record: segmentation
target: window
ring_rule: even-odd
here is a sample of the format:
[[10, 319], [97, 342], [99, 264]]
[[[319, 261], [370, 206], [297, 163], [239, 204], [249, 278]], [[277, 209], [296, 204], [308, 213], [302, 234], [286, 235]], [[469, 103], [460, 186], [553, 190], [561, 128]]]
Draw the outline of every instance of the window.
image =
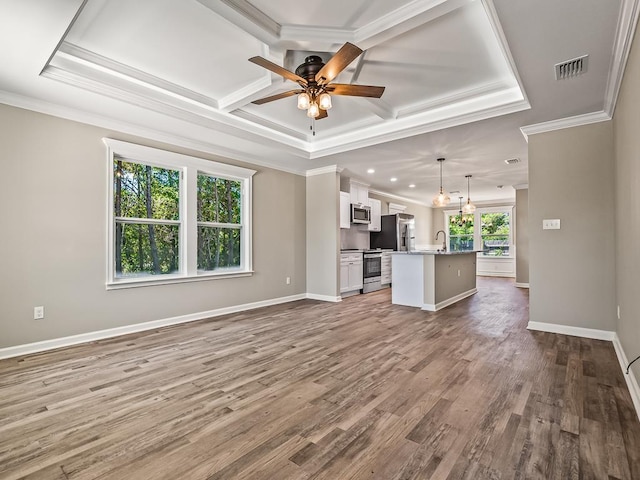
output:
[[201, 172], [198, 176], [198, 207], [197, 211], [198, 221], [198, 271], [214, 271], [223, 268], [238, 268], [241, 263], [240, 255], [241, 249], [242, 224], [241, 219], [241, 195], [242, 185], [240, 181], [219, 178]]
[[110, 180], [109, 211], [108, 272], [107, 284], [109, 288], [166, 283], [251, 274], [251, 181], [255, 171], [105, 138], [108, 149]]
[[449, 233], [448, 237], [449, 241], [449, 251], [459, 251], [474, 250], [474, 215], [458, 215], [450, 215], [448, 219], [449, 227]]
[[512, 239], [512, 206], [504, 207], [488, 207], [478, 208], [474, 214], [460, 216], [459, 211], [445, 211], [445, 219], [450, 251], [473, 250], [482, 250], [482, 256], [503, 257], [510, 256]]
[[510, 243], [510, 212], [502, 211], [503, 212], [481, 213], [481, 233], [482, 249], [485, 256], [508, 256]]

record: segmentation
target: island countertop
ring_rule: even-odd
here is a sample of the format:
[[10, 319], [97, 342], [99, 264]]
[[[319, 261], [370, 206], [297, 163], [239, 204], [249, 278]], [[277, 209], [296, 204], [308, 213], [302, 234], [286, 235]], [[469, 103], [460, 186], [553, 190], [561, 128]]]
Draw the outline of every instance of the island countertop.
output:
[[474, 254], [481, 253], [483, 250], [463, 251], [452, 251], [430, 250], [415, 250], [413, 251], [393, 251], [392, 254], [411, 255], [451, 255]]

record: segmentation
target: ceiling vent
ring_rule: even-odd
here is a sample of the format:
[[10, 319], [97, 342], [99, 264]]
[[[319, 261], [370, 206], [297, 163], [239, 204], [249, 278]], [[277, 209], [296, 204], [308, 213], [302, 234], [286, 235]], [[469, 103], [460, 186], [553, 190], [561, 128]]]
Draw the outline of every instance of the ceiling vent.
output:
[[584, 73], [586, 73], [588, 66], [588, 55], [583, 55], [583, 56], [572, 59], [555, 65], [555, 74], [556, 80], [558, 80], [575, 77]]
[[520, 161], [520, 159], [518, 158], [512, 158], [514, 159], [509, 159], [505, 160], [505, 163], [509, 165], [513, 165], [519, 163]]

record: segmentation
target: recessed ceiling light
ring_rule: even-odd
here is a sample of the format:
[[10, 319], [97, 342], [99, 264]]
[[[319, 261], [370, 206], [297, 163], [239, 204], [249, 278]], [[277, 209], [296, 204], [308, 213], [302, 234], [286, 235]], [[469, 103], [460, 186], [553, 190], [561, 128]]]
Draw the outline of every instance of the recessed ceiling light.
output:
[[516, 164], [520, 162], [520, 159], [518, 158], [511, 158], [513, 159], [508, 159], [504, 160], [506, 164], [511, 165]]
[[397, 178], [395, 177], [393, 177], [389, 179], [391, 180], [389, 181], [393, 182], [397, 181]]
[[371, 174], [375, 173], [375, 170], [372, 168], [371, 168], [367, 170], [367, 173]]
[[415, 188], [415, 184], [411, 184], [410, 183], [409, 188]]

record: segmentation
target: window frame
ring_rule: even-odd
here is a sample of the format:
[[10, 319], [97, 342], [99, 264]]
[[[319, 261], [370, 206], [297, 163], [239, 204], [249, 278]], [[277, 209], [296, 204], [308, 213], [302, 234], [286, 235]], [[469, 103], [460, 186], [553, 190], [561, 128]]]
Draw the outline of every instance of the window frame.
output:
[[[513, 205], [498, 205], [500, 206], [482, 207], [477, 207], [474, 214], [473, 250], [477, 252], [478, 257], [492, 259], [504, 259], [515, 258], [514, 242], [515, 234], [515, 209]], [[482, 246], [482, 235], [481, 216], [486, 213], [508, 213], [510, 217], [509, 234], [509, 254], [499, 256], [485, 255], [483, 251], [477, 251], [478, 245]], [[444, 215], [445, 229], [447, 235], [448, 249], [450, 245], [450, 217], [459, 215], [459, 209], [457, 210], [443, 210]]]
[[[253, 275], [252, 250], [252, 178], [257, 171], [245, 168], [108, 138], [102, 138], [107, 148], [108, 187], [107, 202], [107, 228], [106, 289], [116, 289], [248, 276]], [[116, 276], [115, 267], [115, 224], [114, 191], [114, 162], [118, 159], [133, 163], [180, 171], [179, 206], [180, 243], [179, 248], [179, 269], [177, 273], [126, 278]], [[218, 178], [239, 181], [241, 185], [241, 219], [240, 226], [241, 262], [239, 267], [199, 272], [197, 268], [198, 223], [197, 218], [197, 179], [199, 174], [205, 174]]]

